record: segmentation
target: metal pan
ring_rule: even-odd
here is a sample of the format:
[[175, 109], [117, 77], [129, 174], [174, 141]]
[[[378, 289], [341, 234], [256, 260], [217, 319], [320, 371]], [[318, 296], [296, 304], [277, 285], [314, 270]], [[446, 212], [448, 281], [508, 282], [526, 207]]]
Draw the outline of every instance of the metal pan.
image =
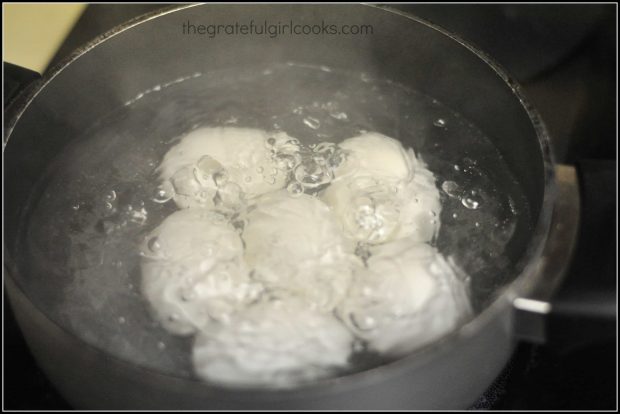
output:
[[[12, 107], [5, 129], [5, 283], [17, 320], [36, 359], [58, 389], [74, 407], [116, 409], [285, 409], [349, 409], [464, 408], [472, 404], [502, 370], [518, 338], [542, 339], [545, 335], [541, 317], [549, 311], [547, 300], [561, 279], [577, 228], [578, 206], [574, 170], [561, 169], [556, 178], [545, 126], [521, 92], [518, 84], [487, 56], [446, 31], [414, 17], [383, 8], [358, 5], [203, 5], [175, 7], [136, 19], [96, 39], [25, 90]], [[61, 229], [46, 241], [47, 250], [59, 256], [33, 275], [21, 239], [32, 215], [29, 206], [35, 203], [51, 164], [97, 122], [153, 86], [196, 73], [207, 73], [239, 67], [291, 61], [346, 70], [361, 69], [372, 77], [390, 79], [436, 99], [459, 112], [489, 137], [521, 189], [530, 213], [527, 221], [506, 246], [509, 263], [505, 276], [492, 285], [480, 300], [476, 317], [441, 340], [406, 357], [358, 373], [285, 390], [231, 389], [202, 382], [192, 378], [159, 371], [105, 351], [103, 347], [79, 337], [74, 329], [52, 315], [53, 302], [59, 298], [59, 285], [69, 270], [59, 265], [67, 248]], [[217, 24], [236, 21], [283, 22], [292, 20], [311, 24], [339, 19], [351, 25], [373, 25], [373, 34], [362, 39], [351, 36], [279, 36], [225, 36], [210, 40], [202, 36], [186, 36], [181, 31], [184, 23]]]

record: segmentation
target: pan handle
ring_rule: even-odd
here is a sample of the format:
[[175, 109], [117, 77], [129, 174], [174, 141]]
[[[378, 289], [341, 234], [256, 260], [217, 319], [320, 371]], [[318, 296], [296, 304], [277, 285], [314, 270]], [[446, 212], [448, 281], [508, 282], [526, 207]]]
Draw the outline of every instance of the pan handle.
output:
[[616, 308], [615, 285], [615, 274], [608, 266], [616, 256], [615, 235], [615, 162], [579, 162], [577, 167], [562, 165], [556, 166], [557, 197], [547, 242], [537, 271], [545, 276], [529, 287], [523, 295], [514, 299], [513, 304], [515, 312], [514, 329], [516, 338], [535, 343], [545, 343], [569, 352], [576, 348], [615, 337]]
[[11, 128], [11, 120], [16, 116], [20, 109], [20, 102], [25, 102], [25, 99], [17, 99], [23, 94], [25, 97], [28, 93], [29, 87], [34, 85], [42, 77], [39, 73], [11, 63], [3, 62], [4, 79], [3, 81], [4, 95], [3, 99], [4, 107], [4, 119], [8, 120], [4, 125], [2, 141], [3, 145], [5, 144]]
[[4, 76], [3, 86], [4, 88], [4, 107], [8, 108], [18, 95], [30, 84], [41, 77], [39, 73], [8, 62], [3, 62]]

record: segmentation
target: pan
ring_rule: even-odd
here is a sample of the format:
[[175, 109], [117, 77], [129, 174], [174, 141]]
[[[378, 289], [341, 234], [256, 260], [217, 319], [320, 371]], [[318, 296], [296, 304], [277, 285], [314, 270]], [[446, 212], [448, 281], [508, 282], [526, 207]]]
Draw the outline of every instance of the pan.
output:
[[[10, 105], [5, 130], [5, 284], [13, 311], [36, 360], [59, 390], [74, 407], [108, 409], [441, 409], [469, 407], [500, 373], [518, 340], [542, 341], [545, 337], [545, 317], [550, 311], [549, 299], [563, 278], [577, 230], [579, 203], [575, 170], [553, 164], [545, 126], [512, 77], [479, 50], [440, 28], [415, 17], [381, 7], [361, 5], [198, 5], [173, 7], [135, 19], [99, 37], [27, 87]], [[140, 292], [140, 258], [136, 245], [175, 208], [157, 199], [152, 176], [165, 154], [183, 135], [206, 126], [230, 126], [282, 131], [308, 145], [327, 140], [336, 142], [370, 130], [399, 140], [404, 147], [412, 147], [436, 175], [442, 203], [441, 228], [431, 243], [460, 268], [469, 290], [470, 312], [447, 332], [396, 358], [363, 354], [348, 372], [290, 387], [231, 387], [197, 378], [189, 360], [191, 340], [171, 334], [154, 321]], [[243, 34], [240, 25], [250, 26], [251, 34]]]

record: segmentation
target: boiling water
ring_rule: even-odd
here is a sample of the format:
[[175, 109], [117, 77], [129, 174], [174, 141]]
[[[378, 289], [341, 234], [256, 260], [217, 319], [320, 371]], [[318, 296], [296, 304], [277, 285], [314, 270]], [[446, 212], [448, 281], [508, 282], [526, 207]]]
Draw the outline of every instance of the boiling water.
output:
[[[156, 169], [167, 150], [189, 131], [206, 126], [229, 126], [283, 131], [309, 148], [323, 142], [337, 143], [366, 131], [375, 131], [402, 141], [405, 147], [413, 147], [435, 175], [441, 196], [440, 232], [433, 244], [470, 276], [471, 301], [476, 313], [484, 309], [501, 287], [517, 274], [514, 267], [532, 223], [522, 191], [490, 140], [472, 124], [436, 100], [388, 81], [371, 79], [364, 74], [285, 64], [265, 68], [190, 75], [147, 90], [95, 124], [58, 158], [41, 181], [24, 216], [21, 249], [23, 253], [24, 287], [33, 301], [54, 320], [89, 343], [113, 355], [156, 370], [183, 377], [193, 377], [190, 338], [171, 335], [156, 322], [139, 290], [141, 277], [139, 247], [146, 235], [177, 209], [160, 187]], [[380, 356], [360, 352], [352, 357], [350, 371], [363, 369], [384, 362]], [[292, 193], [301, 189], [290, 187]]]

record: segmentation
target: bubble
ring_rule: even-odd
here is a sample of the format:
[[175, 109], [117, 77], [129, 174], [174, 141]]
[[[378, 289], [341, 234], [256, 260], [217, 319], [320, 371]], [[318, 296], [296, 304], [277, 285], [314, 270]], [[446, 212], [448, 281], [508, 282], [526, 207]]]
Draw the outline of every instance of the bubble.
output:
[[477, 200], [467, 197], [465, 197], [461, 199], [462, 205], [469, 209], [474, 210], [479, 208], [480, 204]]
[[287, 190], [291, 196], [296, 197], [300, 196], [304, 192], [304, 188], [300, 183], [296, 182], [292, 182], [287, 186]]
[[294, 138], [291, 138], [287, 140], [286, 139], [285, 145], [292, 146], [297, 146], [301, 143], [300, 142], [298, 139]]
[[108, 202], [112, 202], [112, 201], [116, 200], [117, 196], [115, 190], [111, 190], [106, 196], [105, 198]]
[[246, 183], [250, 183], [252, 181], [252, 177], [248, 175], [248, 176], [245, 177], [244, 180]]
[[373, 229], [380, 226], [381, 224], [375, 214], [375, 211], [372, 205], [368, 204], [361, 204], [358, 208], [355, 214], [356, 221], [361, 228], [366, 229]]
[[194, 170], [194, 175], [197, 181], [203, 186], [212, 186], [214, 179], [215, 174], [220, 174], [225, 171], [222, 165], [218, 161], [211, 157], [206, 155], [199, 159]]
[[336, 145], [333, 143], [326, 142], [322, 142], [315, 146], [314, 146], [313, 150], [315, 153], [319, 153], [323, 155], [327, 155], [329, 156], [333, 154], [334, 153], [336, 149]]
[[[140, 208], [142, 209], [136, 210], [132, 209], [128, 211], [128, 219], [133, 223], [137, 223], [135, 224], [141, 225], [145, 224], [148, 218], [148, 213], [145, 208]], [[123, 226], [126, 223], [122, 223]]]
[[344, 112], [330, 112], [330, 116], [338, 120], [348, 120], [348, 115]]
[[301, 156], [298, 154], [279, 153], [274, 156], [274, 161], [277, 167], [278, 168], [283, 171], [288, 171], [294, 169], [301, 161]]
[[315, 118], [311, 117], [307, 117], [303, 119], [303, 123], [310, 128], [315, 130], [319, 128], [321, 124], [319, 120]]
[[366, 241], [372, 243], [382, 242], [394, 232], [399, 222], [399, 211], [394, 202], [383, 188], [375, 191], [363, 191], [351, 200], [351, 213], [346, 219], [348, 223], [347, 228], [352, 232], [356, 239]]
[[457, 197], [460, 189], [459, 185], [456, 182], [452, 181], [444, 181], [441, 186], [441, 189], [448, 195], [452, 197]]
[[332, 178], [330, 169], [325, 164], [324, 160], [317, 158], [303, 160], [295, 169], [294, 172], [295, 179], [306, 188], [315, 188], [330, 182]]
[[153, 201], [157, 203], [165, 203], [172, 199], [174, 195], [174, 190], [170, 182], [166, 181], [165, 183], [161, 185], [156, 189], [155, 194]]
[[446, 126], [446, 122], [444, 119], [440, 118], [437, 119], [433, 121], [433, 125], [440, 128], [444, 128]]
[[344, 151], [338, 148], [336, 148], [332, 155], [327, 159], [327, 166], [332, 169], [335, 169], [339, 167], [347, 158], [347, 153]]
[[455, 164], [453, 167], [455, 171], [460, 171], [460, 169], [461, 169], [459, 165]]
[[121, 316], [121, 317], [118, 318], [118, 322], [121, 324], [127, 323], [126, 322], [126, 318]]

